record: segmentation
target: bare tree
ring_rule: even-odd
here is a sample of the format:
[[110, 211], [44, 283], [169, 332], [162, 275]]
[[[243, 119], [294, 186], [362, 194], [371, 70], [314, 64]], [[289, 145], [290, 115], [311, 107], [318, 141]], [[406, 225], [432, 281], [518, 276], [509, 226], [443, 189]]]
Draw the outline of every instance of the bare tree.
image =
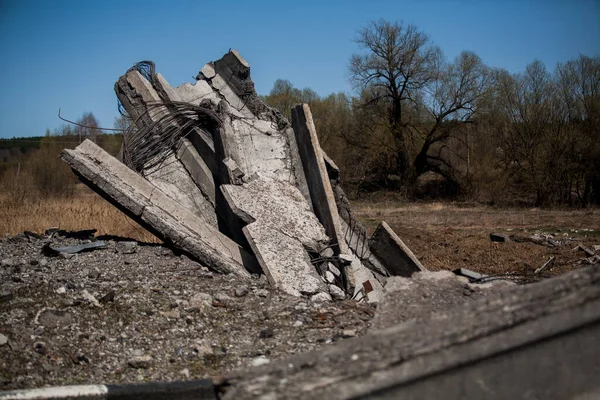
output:
[[[493, 74], [474, 53], [464, 52], [452, 63], [445, 62], [440, 49], [432, 44], [428, 36], [414, 26], [380, 20], [371, 24], [359, 33], [356, 41], [365, 52], [351, 56], [349, 68], [351, 79], [361, 91], [359, 107], [383, 110], [386, 114], [388, 139], [380, 135], [378, 141], [393, 149], [393, 160], [388, 166], [388, 173], [397, 175], [400, 183], [412, 185], [421, 174], [430, 171], [440, 174], [454, 183], [458, 183], [451, 164], [444, 153], [449, 149], [443, 143], [457, 133], [464, 124], [472, 123], [478, 110], [477, 103], [490, 89], [493, 82]], [[374, 116], [369, 110], [366, 115]]]
[[81, 141], [87, 138], [95, 142], [97, 141], [98, 135], [102, 134], [102, 130], [100, 128], [97, 120], [92, 112], [87, 112], [76, 122], [82, 126], [77, 126], [75, 130]]

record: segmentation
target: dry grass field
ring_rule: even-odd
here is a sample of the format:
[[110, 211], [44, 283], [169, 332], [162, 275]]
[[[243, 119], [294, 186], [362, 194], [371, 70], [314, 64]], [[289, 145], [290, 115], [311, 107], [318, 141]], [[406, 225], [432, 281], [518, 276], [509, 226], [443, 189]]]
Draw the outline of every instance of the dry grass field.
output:
[[[453, 269], [462, 267], [489, 274], [510, 272], [530, 273], [541, 265], [553, 254], [558, 259], [549, 274], [560, 274], [583, 265], [581, 261], [585, 256], [582, 252], [572, 251], [579, 243], [589, 246], [600, 243], [600, 209], [575, 210], [515, 209], [504, 209], [460, 203], [409, 203], [397, 198], [389, 197], [357, 200], [352, 202], [355, 214], [367, 227], [371, 233], [381, 220], [386, 220], [429, 270]], [[50, 226], [69, 230], [88, 229], [98, 229], [97, 235], [113, 235], [132, 238], [147, 242], [157, 242], [157, 239], [96, 194], [82, 186], [75, 197], [68, 199], [29, 200], [17, 203], [0, 197], [0, 235], [13, 235], [27, 230], [41, 233]], [[561, 247], [551, 248], [531, 243], [492, 243], [488, 237], [491, 232], [517, 234], [549, 233], [561, 238], [570, 237], [576, 239]]]
[[[573, 250], [579, 243], [588, 246], [600, 243], [600, 209], [574, 210], [556, 210], [513, 208], [506, 209], [460, 203], [407, 203], [396, 199], [353, 201], [353, 207], [356, 215], [372, 232], [381, 220], [385, 220], [398, 234], [427, 268], [431, 270], [465, 268], [488, 274], [513, 273], [530, 274], [552, 256], [556, 256], [556, 262], [550, 274], [560, 274], [586, 264], [579, 263], [586, 254]], [[574, 238], [563, 246], [552, 248], [532, 243], [492, 243], [489, 236], [491, 232], [508, 234], [531, 235], [535, 233], [554, 234], [556, 238]]]
[[112, 235], [126, 237], [146, 242], [158, 242], [157, 238], [148, 232], [95, 193], [82, 185], [78, 189], [78, 194], [71, 198], [27, 199], [21, 202], [15, 202], [5, 197], [0, 196], [0, 236], [18, 234], [26, 230], [41, 233], [52, 226], [67, 230], [97, 229], [97, 235]]

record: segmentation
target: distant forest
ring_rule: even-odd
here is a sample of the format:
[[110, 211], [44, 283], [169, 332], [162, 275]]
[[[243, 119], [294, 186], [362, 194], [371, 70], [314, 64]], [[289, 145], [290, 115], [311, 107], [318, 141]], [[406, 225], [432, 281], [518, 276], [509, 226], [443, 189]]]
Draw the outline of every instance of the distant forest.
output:
[[[322, 147], [341, 169], [344, 185], [353, 197], [372, 191], [395, 191], [410, 199], [426, 198], [467, 200], [500, 205], [587, 207], [600, 204], [600, 57], [583, 55], [548, 69], [541, 61], [533, 60], [522, 72], [514, 74], [485, 65], [475, 53], [464, 51], [452, 60], [447, 60], [426, 34], [414, 26], [380, 20], [367, 26], [358, 33], [356, 40], [360, 51], [350, 57], [348, 72], [356, 94], [338, 93], [321, 96], [309, 88], [298, 89], [288, 80], [278, 79], [264, 101], [288, 117], [293, 104], [306, 103], [310, 105]], [[0, 190], [18, 197], [33, 193], [42, 196], [70, 195], [75, 179], [73, 174], [57, 157], [61, 149], [74, 147], [88, 137], [114, 155], [119, 152], [123, 134], [106, 134], [100, 129], [92, 113], [86, 113], [77, 121], [88, 128], [66, 125], [39, 137], [0, 140]], [[117, 128], [126, 128], [127, 121], [120, 117], [114, 122]]]

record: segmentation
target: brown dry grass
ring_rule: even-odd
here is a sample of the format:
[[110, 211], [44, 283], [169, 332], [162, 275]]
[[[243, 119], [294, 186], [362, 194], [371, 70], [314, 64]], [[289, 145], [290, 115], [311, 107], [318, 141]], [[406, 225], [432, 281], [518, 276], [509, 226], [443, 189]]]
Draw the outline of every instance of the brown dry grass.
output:
[[112, 235], [126, 237], [146, 242], [155, 242], [159, 240], [99, 196], [86, 188], [79, 187], [76, 195], [70, 198], [55, 198], [35, 199], [29, 198], [19, 202], [12, 201], [6, 196], [0, 196], [0, 235], [13, 235], [27, 231], [42, 233], [48, 228], [55, 227], [67, 230], [98, 229], [97, 235]]
[[[552, 255], [556, 256], [557, 260], [551, 274], [561, 274], [579, 266], [578, 262], [583, 258], [583, 253], [571, 251], [579, 242], [585, 245], [600, 244], [600, 209], [578, 210], [512, 209], [501, 209], [477, 205], [453, 204], [436, 202], [432, 203], [405, 203], [393, 199], [377, 201], [353, 201], [353, 208], [359, 219], [372, 231], [384, 219], [413, 251], [426, 267], [433, 270], [444, 269], [466, 268], [488, 274], [512, 272], [529, 273], [539, 267]], [[575, 237], [577, 240], [559, 248], [550, 248], [530, 243], [492, 243], [488, 237], [491, 232], [510, 233], [554, 233], [558, 236]]]
[[[600, 209], [578, 210], [504, 209], [475, 205], [440, 203], [408, 203], [392, 198], [380, 200], [358, 200], [353, 202], [353, 209], [358, 217], [372, 232], [382, 219], [388, 222], [426, 267], [433, 270], [444, 269], [467, 268], [487, 274], [511, 272], [529, 273], [540, 266], [552, 255], [558, 257], [552, 274], [564, 273], [578, 266], [577, 262], [583, 258], [582, 253], [570, 251], [579, 243], [587, 245], [600, 244]], [[58, 227], [69, 230], [98, 229], [98, 235], [104, 234], [128, 237], [147, 242], [158, 242], [156, 238], [97, 195], [79, 184], [76, 196], [70, 199], [26, 200], [22, 202], [11, 202], [5, 197], [0, 196], [0, 235], [13, 235], [27, 230], [41, 232], [50, 227]], [[553, 249], [529, 243], [491, 243], [489, 237], [490, 232], [524, 233], [537, 231], [578, 238], [575, 242]]]

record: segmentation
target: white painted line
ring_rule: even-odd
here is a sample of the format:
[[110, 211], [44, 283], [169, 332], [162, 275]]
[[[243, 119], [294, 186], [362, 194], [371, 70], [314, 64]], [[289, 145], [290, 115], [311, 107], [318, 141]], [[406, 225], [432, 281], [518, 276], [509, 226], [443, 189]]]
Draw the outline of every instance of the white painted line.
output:
[[0, 400], [11, 400], [56, 399], [83, 398], [87, 397], [92, 398], [94, 397], [99, 398], [105, 397], [108, 392], [108, 388], [104, 385], [80, 385], [78, 386], [68, 386], [44, 388], [25, 390], [19, 390], [3, 392], [0, 392]]

